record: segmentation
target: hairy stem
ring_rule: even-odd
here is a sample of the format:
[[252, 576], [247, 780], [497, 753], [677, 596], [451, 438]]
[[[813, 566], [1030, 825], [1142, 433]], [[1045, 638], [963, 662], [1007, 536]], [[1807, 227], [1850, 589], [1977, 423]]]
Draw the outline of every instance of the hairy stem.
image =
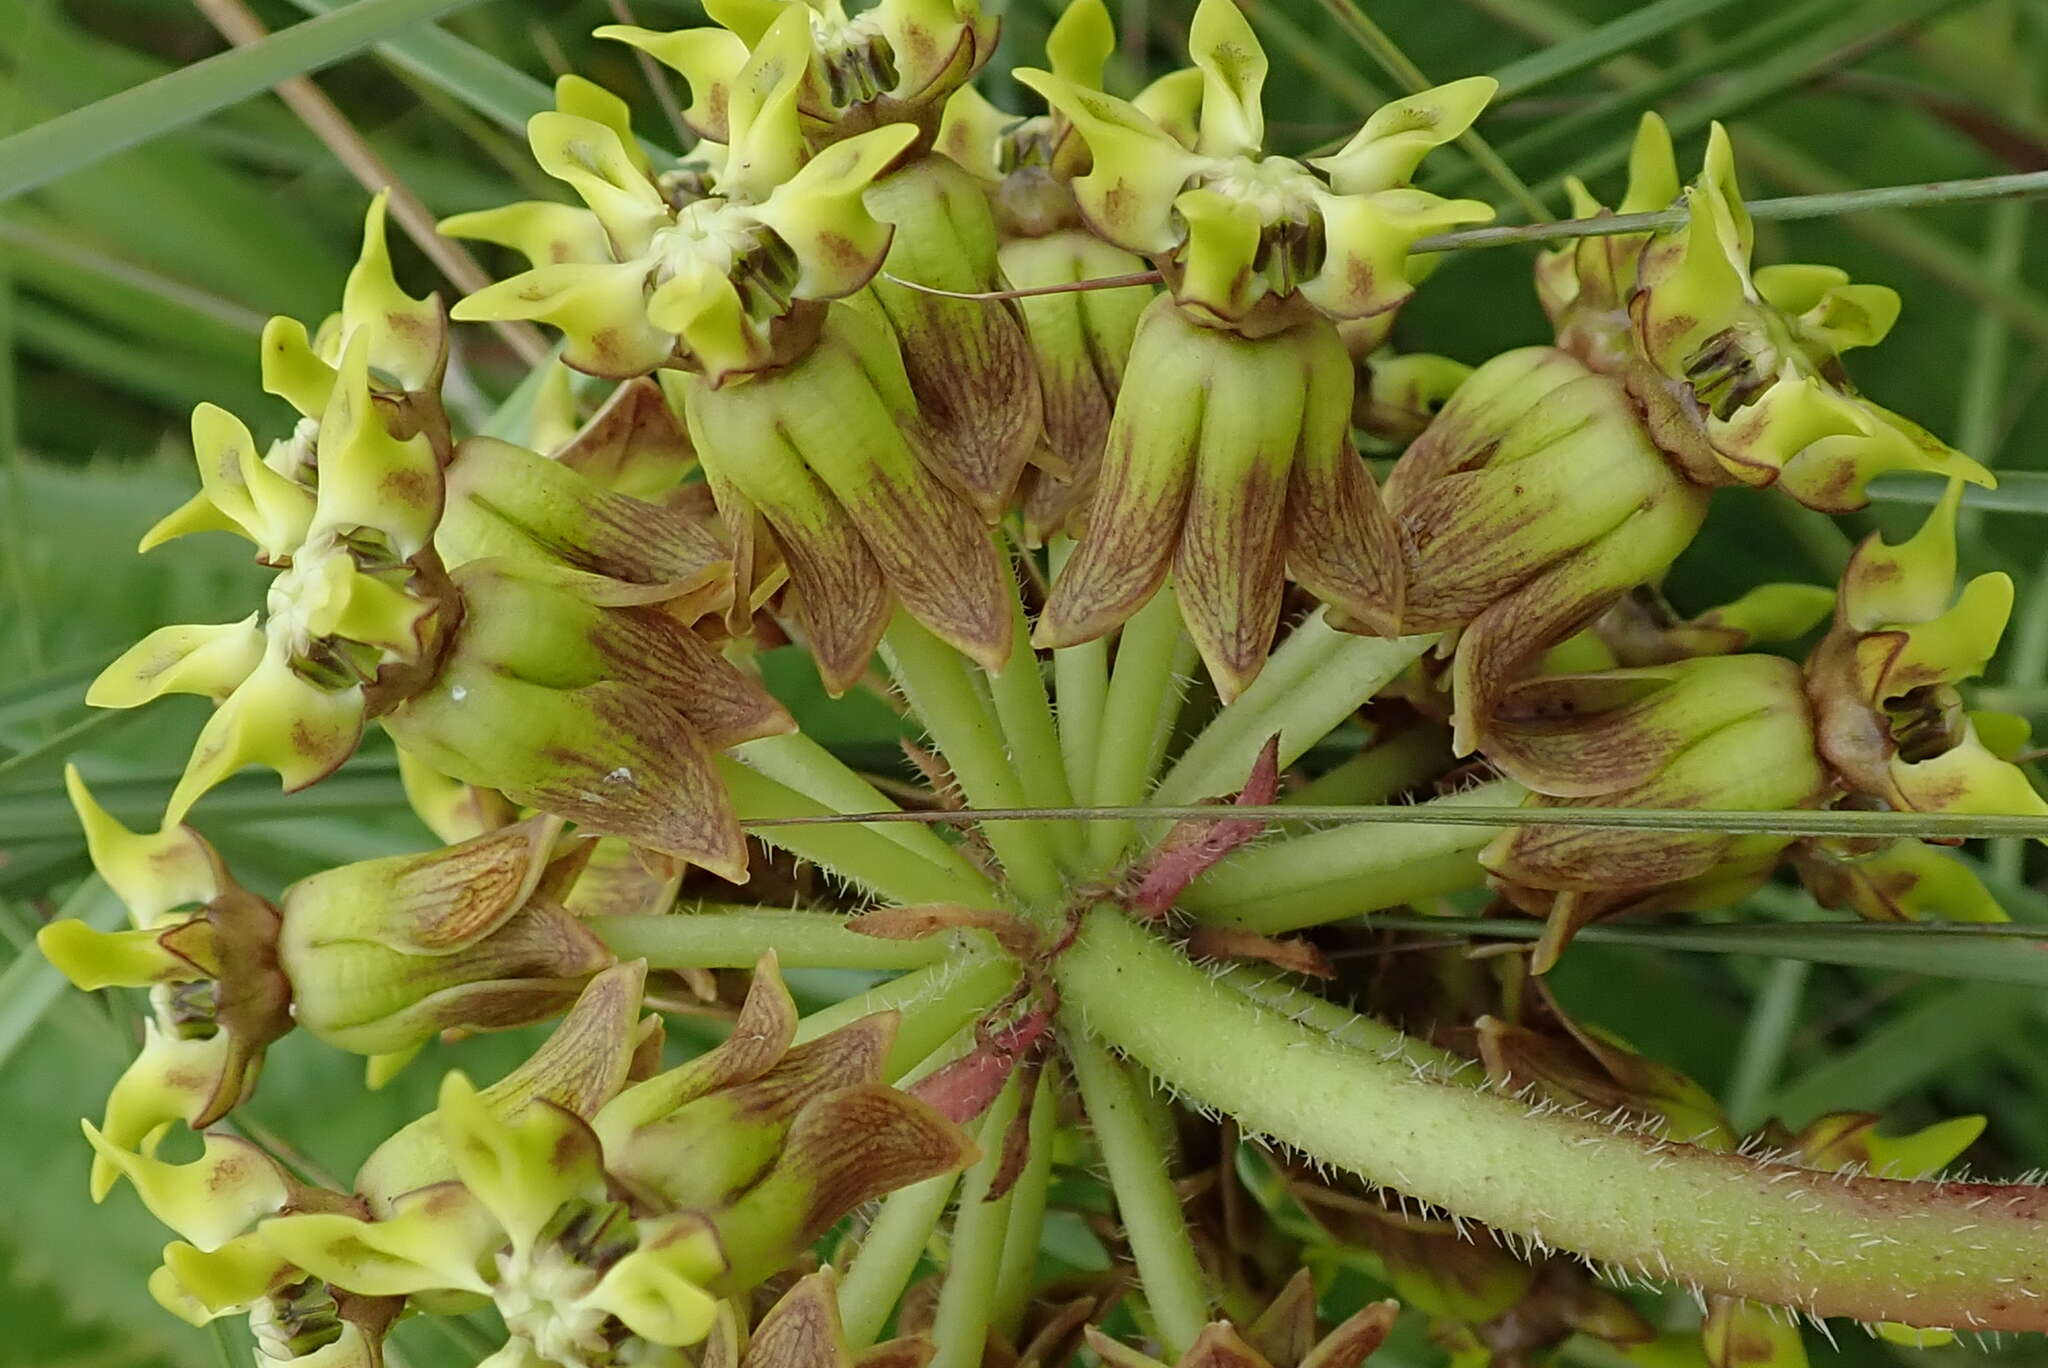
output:
[[[952, 771], [968, 806], [998, 808], [1026, 807], [1024, 786], [1007, 750], [994, 705], [962, 655], [900, 610], [885, 635], [882, 648], [888, 669]], [[1033, 821], [987, 827], [984, 833], [1003, 865], [1006, 884], [1030, 904], [1047, 907], [1058, 899], [1060, 884], [1055, 865], [1051, 835], [1043, 823]]]
[[[1067, 807], [1074, 802], [1054, 716], [1021, 602], [1012, 601], [1013, 638], [1011, 658], [1005, 669], [989, 676], [990, 690], [998, 722], [1026, 800], [1033, 807]], [[1071, 869], [1079, 865], [1085, 837], [1078, 824], [1052, 822], [1043, 829], [1061, 866]]]
[[929, 1368], [977, 1368], [981, 1363], [999, 1289], [997, 1285], [1012, 1195], [990, 1200], [990, 1190], [1001, 1163], [1004, 1137], [1020, 1106], [1020, 1089], [1013, 1078], [990, 1107], [978, 1133], [981, 1156], [963, 1178], [948, 1262], [933, 1322], [932, 1338], [937, 1348]]
[[958, 1184], [958, 1174], [947, 1174], [900, 1189], [886, 1196], [841, 1281], [839, 1293], [840, 1312], [849, 1347], [857, 1353], [875, 1342], [908, 1284]]
[[773, 950], [784, 967], [909, 971], [935, 964], [964, 948], [956, 937], [936, 935], [914, 940], [888, 940], [850, 930], [834, 913], [727, 904], [702, 904], [659, 917], [633, 915], [589, 917], [583, 921], [622, 959], [645, 959], [652, 968], [753, 968], [763, 953]]
[[[897, 808], [873, 784], [803, 732], [754, 740], [732, 750], [749, 767], [839, 812], [872, 812]], [[957, 876], [964, 883], [993, 890], [987, 878], [933, 828], [913, 823], [879, 825], [872, 829], [919, 858]]]
[[[1109, 681], [1107, 640], [1099, 639], [1054, 651], [1052, 658], [1060, 744], [1070, 788], [1077, 803], [1095, 804], [1095, 780]], [[1055, 577], [1075, 547], [1071, 539], [1061, 538], [1053, 542], [1052, 553]]]
[[1430, 724], [1411, 727], [1366, 748], [1282, 799], [1286, 804], [1380, 804], [1407, 789], [1435, 778], [1450, 766], [1451, 733], [1448, 728]]
[[1008, 956], [970, 952], [910, 973], [803, 1017], [797, 1029], [796, 1043], [804, 1043], [878, 1011], [898, 1011], [902, 1019], [885, 1068], [886, 1077], [892, 1081], [937, 1050], [948, 1038], [979, 1016], [1015, 985], [1020, 969]]
[[1210, 1318], [1211, 1306], [1207, 1285], [1187, 1229], [1168, 1156], [1146, 1115], [1145, 1100], [1130, 1069], [1080, 1029], [1069, 1031], [1065, 1043], [1091, 1127], [1108, 1172], [1119, 1219], [1125, 1230], [1157, 1334], [1172, 1359], [1189, 1350]]
[[[1194, 648], [1181, 626], [1177, 597], [1169, 582], [1122, 628], [1104, 707], [1092, 800], [1098, 806], [1131, 806], [1141, 801], [1161, 762], [1180, 706], [1180, 678], [1193, 666]], [[1087, 833], [1089, 861], [1095, 872], [1105, 870], [1119, 858], [1135, 835], [1135, 823], [1128, 820], [1096, 822]]]
[[1484, 1090], [1447, 1085], [1404, 1061], [1346, 1047], [1212, 979], [1164, 942], [1113, 913], [1097, 910], [1056, 968], [1065, 1004], [1094, 1032], [1193, 1101], [1232, 1114], [1251, 1130], [1498, 1230], [1653, 1277], [1799, 1308], [1812, 1314], [1974, 1329], [2048, 1329], [2048, 1191], [2038, 1187], [1851, 1177], [1666, 1142]]
[[[879, 828], [848, 824], [761, 828], [754, 833], [761, 839], [821, 867], [863, 889], [901, 903], [960, 902], [985, 903], [990, 896], [987, 882], [976, 873], [974, 881], [919, 858], [910, 858], [901, 846], [883, 836]], [[718, 758], [719, 774], [742, 820], [827, 815], [837, 810], [723, 755]]]
[[993, 1324], [1000, 1336], [1014, 1342], [1022, 1326], [1034, 1287], [1051, 1181], [1052, 1161], [1058, 1118], [1058, 1097], [1051, 1070], [1040, 1074], [1033, 1096], [1028, 1125], [1028, 1149], [1025, 1165], [1012, 1188], [1010, 1214], [999, 1266]]
[[1388, 640], [1342, 633], [1329, 626], [1319, 608], [1281, 643], [1257, 679], [1197, 735], [1153, 793], [1154, 802], [1164, 805], [1189, 803], [1239, 790], [1268, 737], [1280, 735], [1279, 761], [1284, 768], [1295, 761], [1435, 643], [1434, 635]]
[[[1413, 825], [1345, 826], [1253, 845], [1210, 869], [1187, 890], [1179, 904], [1205, 922], [1274, 934], [1479, 885], [1485, 875], [1473, 856], [1498, 833], [1499, 828], [1417, 822]], [[1523, 790], [1509, 781], [1495, 781], [1417, 806], [1423, 808], [1510, 804], [1519, 800]]]

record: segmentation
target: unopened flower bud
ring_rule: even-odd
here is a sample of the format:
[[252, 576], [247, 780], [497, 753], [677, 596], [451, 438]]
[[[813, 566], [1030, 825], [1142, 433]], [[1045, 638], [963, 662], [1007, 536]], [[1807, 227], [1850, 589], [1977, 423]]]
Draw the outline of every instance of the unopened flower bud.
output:
[[712, 763], [715, 751], [786, 730], [793, 724], [779, 704], [660, 606], [609, 606], [583, 598], [580, 585], [556, 585], [510, 573], [501, 559], [466, 563], [450, 577], [464, 614], [431, 687], [406, 699], [383, 720], [402, 747], [439, 772], [579, 822], [595, 832], [620, 835], [735, 878], [744, 878], [745, 846]]
[[[1533, 790], [1533, 807], [1687, 808], [1768, 811], [1816, 806], [1831, 793], [1830, 779], [1815, 750], [1812, 719], [1795, 665], [1776, 656], [1706, 657], [1653, 667], [1529, 680], [1506, 693], [1488, 734], [1488, 759]], [[1764, 834], [1628, 831], [1530, 825], [1503, 832], [1479, 856], [1500, 890], [1520, 907], [1548, 918], [1534, 961], [1539, 972], [1550, 968], [1577, 927], [1624, 909], [1677, 901], [1687, 906], [1717, 905], [1766, 876], [1793, 838]]]
[[582, 852], [576, 844], [559, 853], [560, 819], [540, 817], [431, 852], [359, 862], [303, 879], [285, 892], [279, 960], [295, 987], [294, 1013], [300, 1025], [329, 1044], [364, 1054], [401, 1051], [446, 1029], [489, 1030], [545, 1019], [575, 998], [591, 975], [613, 962], [609, 950], [558, 903]]
[[1313, 316], [1284, 331], [1256, 339], [1200, 324], [1164, 295], [1149, 305], [1139, 324], [1083, 538], [1056, 580], [1033, 636], [1037, 645], [1059, 647], [1099, 637], [1134, 614], [1172, 573], [1188, 629], [1224, 697], [1232, 697], [1258, 675], [1277, 629], [1283, 589], [1290, 575], [1353, 623], [1391, 633], [1404, 619], [1399, 543], [1369, 473], [1348, 440], [1353, 378], [1350, 360], [1329, 321]]
[[1680, 477], [1649, 440], [1623, 387], [1555, 348], [1528, 348], [1502, 354], [1477, 369], [1396, 464], [1385, 489], [1386, 503], [1399, 527], [1407, 563], [1401, 630], [1453, 632], [1456, 752], [1467, 755], [1487, 737], [1488, 717], [1504, 690], [1538, 655], [1583, 626], [1628, 589], [1661, 575], [1695, 535], [1705, 515], [1709, 491]]

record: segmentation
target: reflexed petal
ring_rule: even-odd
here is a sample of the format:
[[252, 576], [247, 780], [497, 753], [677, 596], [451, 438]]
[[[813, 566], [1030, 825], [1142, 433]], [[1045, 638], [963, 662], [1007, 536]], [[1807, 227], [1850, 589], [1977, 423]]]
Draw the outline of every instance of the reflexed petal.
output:
[[455, 306], [450, 315], [460, 321], [533, 320], [544, 322], [565, 333], [564, 361], [580, 371], [620, 380], [648, 373], [672, 359], [675, 349], [674, 336], [655, 327], [646, 318], [648, 263], [580, 263], [546, 265], [489, 286], [466, 297]]
[[1047, 36], [1045, 47], [1048, 63], [1053, 73], [1061, 79], [1085, 87], [1100, 87], [1105, 66], [1116, 49], [1116, 31], [1107, 7], [1102, 0], [1070, 0]]
[[443, 1080], [438, 1109], [442, 1131], [461, 1184], [491, 1212], [510, 1238], [515, 1254], [530, 1251], [545, 1225], [564, 1203], [577, 1199], [601, 1200], [606, 1188], [597, 1138], [579, 1117], [548, 1102], [526, 1107], [509, 1117], [496, 1114], [462, 1074], [452, 1072]]
[[261, 341], [262, 380], [265, 391], [287, 400], [303, 417], [318, 419], [327, 407], [335, 381], [335, 368], [318, 354], [303, 322], [281, 316], [272, 318], [264, 329]]
[[596, 83], [574, 74], [565, 74], [557, 78], [555, 88], [556, 108], [563, 113], [597, 122], [611, 129], [617, 136], [626, 155], [641, 175], [651, 178], [653, 174], [650, 160], [635, 138], [632, 130], [630, 108], [626, 102]]
[[1250, 24], [1233, 0], [1200, 0], [1187, 38], [1192, 64], [1203, 73], [1204, 87], [1197, 151], [1206, 156], [1223, 157], [1258, 154], [1264, 140], [1264, 121], [1260, 100], [1268, 68], [1267, 58]]
[[[205, 1039], [186, 1039], [164, 1032], [152, 1018], [144, 1018], [142, 1048], [109, 1092], [101, 1132], [111, 1153], [132, 1151], [147, 1156], [154, 1154], [170, 1122], [190, 1122], [204, 1114], [235, 1058], [235, 1044], [225, 1030]], [[95, 1153], [89, 1188], [95, 1202], [102, 1201], [124, 1171], [105, 1153]]]
[[187, 1164], [171, 1164], [116, 1146], [88, 1121], [80, 1123], [94, 1150], [131, 1182], [154, 1217], [203, 1251], [215, 1250], [246, 1230], [254, 1221], [285, 1206], [291, 1195], [291, 1183], [274, 1162], [252, 1143], [213, 1131], [204, 1135], [204, 1157]]
[[1021, 68], [1012, 73], [1015, 80], [1038, 92], [1079, 130], [1093, 154], [1093, 170], [1073, 183], [1075, 194], [1094, 228], [1114, 244], [1139, 253], [1159, 253], [1174, 247], [1180, 237], [1173, 224], [1173, 204], [1188, 179], [1200, 168], [1202, 161], [1134, 105], [1038, 70]]
[[278, 648], [272, 647], [249, 677], [215, 711], [202, 730], [166, 811], [166, 822], [180, 821], [202, 794], [241, 769], [257, 764], [277, 771], [287, 792], [300, 790], [331, 773], [353, 753], [361, 737], [366, 707], [360, 686], [329, 692], [295, 674]]
[[443, 236], [488, 242], [522, 252], [534, 267], [568, 263], [608, 263], [612, 261], [609, 237], [597, 217], [586, 209], [553, 202], [530, 201], [450, 216], [436, 226]]
[[[315, 509], [314, 492], [270, 468], [262, 461], [248, 428], [238, 418], [213, 404], [200, 404], [192, 414], [192, 440], [204, 492], [219, 513], [229, 519], [257, 546], [263, 560], [282, 560], [305, 539]], [[153, 530], [142, 550], [165, 539]]]
[[891, 229], [868, 212], [862, 198], [869, 185], [917, 139], [914, 127], [898, 124], [875, 129], [834, 144], [817, 154], [769, 194], [754, 211], [756, 217], [775, 231], [795, 253], [802, 271], [791, 292], [800, 299], [831, 299], [852, 293], [873, 277], [890, 245]]
[[[217, 965], [206, 968], [170, 946], [157, 930], [100, 931], [75, 918], [63, 918], [41, 927], [36, 938], [38, 950], [78, 988], [86, 992], [114, 986], [139, 988], [164, 983], [195, 981], [217, 975]], [[188, 951], [205, 949], [204, 935], [196, 948], [189, 939], [180, 944]], [[203, 930], [206, 924], [201, 920], [196, 927]]]
[[1302, 296], [1328, 316], [1338, 319], [1366, 317], [1397, 306], [1414, 291], [1406, 276], [1409, 244], [1425, 236], [1457, 226], [1489, 221], [1494, 216], [1491, 207], [1477, 200], [1445, 200], [1423, 191], [1402, 188], [1365, 195], [1315, 195], [1327, 233], [1328, 252], [1321, 270], [1301, 287]]
[[571, 186], [605, 227], [616, 258], [624, 261], [644, 255], [656, 231], [670, 220], [669, 208], [614, 128], [595, 120], [560, 111], [542, 111], [528, 121], [528, 137], [536, 160], [544, 171]]
[[74, 765], [65, 766], [66, 791], [80, 822], [94, 867], [129, 910], [132, 923], [139, 928], [154, 928], [172, 910], [211, 901], [223, 888], [226, 876], [212, 847], [189, 828], [170, 825], [146, 835], [130, 831], [96, 802]]
[[683, 111], [685, 122], [701, 137], [720, 143], [729, 142], [728, 107], [731, 85], [747, 61], [749, 45], [742, 37], [721, 27], [699, 27], [667, 32], [658, 32], [629, 25], [605, 25], [594, 30], [594, 36], [623, 42], [645, 53], [682, 75], [690, 90], [691, 102]]
[[165, 1246], [162, 1265], [149, 1279], [149, 1290], [159, 1305], [193, 1325], [203, 1325], [220, 1316], [244, 1310], [276, 1286], [297, 1276], [290, 1263], [276, 1252], [259, 1233], [237, 1236], [210, 1253], [182, 1241]]
[[408, 392], [437, 388], [446, 362], [446, 320], [438, 298], [415, 299], [404, 293], [395, 280], [387, 243], [385, 223], [389, 191], [374, 195], [366, 217], [360, 254], [345, 284], [341, 311], [344, 329], [351, 335], [362, 329], [369, 338], [369, 358], [377, 371], [396, 380]]
[[399, 1199], [392, 1215], [374, 1222], [332, 1213], [294, 1214], [263, 1221], [258, 1233], [296, 1266], [338, 1288], [366, 1296], [396, 1296], [443, 1289], [488, 1294], [491, 1286], [477, 1273], [479, 1262], [502, 1245], [506, 1234], [483, 1204], [459, 1184], [450, 1183], [418, 1190]]
[[421, 433], [404, 439], [393, 436], [371, 391], [369, 376], [372, 338], [368, 332], [351, 333], [332, 394], [321, 419], [317, 450], [320, 481], [311, 535], [329, 534], [346, 538], [365, 528], [382, 534], [397, 558], [411, 558], [428, 544], [443, 507], [444, 491], [438, 459], [428, 438]]
[[1309, 164], [1327, 172], [1333, 189], [1341, 195], [1370, 193], [1406, 185], [1424, 156], [1431, 150], [1463, 136], [1499, 88], [1492, 77], [1478, 76], [1454, 81], [1398, 99], [1380, 107], [1341, 150], [1329, 156], [1310, 160]]
[[132, 708], [169, 693], [200, 694], [222, 703], [258, 669], [265, 653], [265, 639], [253, 613], [238, 623], [210, 625], [179, 625], [158, 629], [121, 655], [97, 677], [87, 691], [86, 702], [93, 707]]
[[669, 1347], [698, 1344], [712, 1328], [718, 1301], [703, 1285], [724, 1270], [716, 1234], [693, 1213], [670, 1218], [661, 1225], [642, 1223], [640, 1246], [611, 1267], [585, 1301], [611, 1313], [642, 1339]]

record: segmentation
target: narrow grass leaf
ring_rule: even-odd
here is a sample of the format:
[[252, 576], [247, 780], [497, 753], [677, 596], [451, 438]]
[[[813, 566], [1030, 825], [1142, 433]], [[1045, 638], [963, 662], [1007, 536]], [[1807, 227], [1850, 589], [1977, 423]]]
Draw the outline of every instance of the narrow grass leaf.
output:
[[362, 0], [274, 35], [260, 43], [221, 53], [0, 140], [0, 200], [10, 199], [73, 170], [197, 120], [294, 76], [333, 64], [398, 31], [475, 4], [478, 0]]

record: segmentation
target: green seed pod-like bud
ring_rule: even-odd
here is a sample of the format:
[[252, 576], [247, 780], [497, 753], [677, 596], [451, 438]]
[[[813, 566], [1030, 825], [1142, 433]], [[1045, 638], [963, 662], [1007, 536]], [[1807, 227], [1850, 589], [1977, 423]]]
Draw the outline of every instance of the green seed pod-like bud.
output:
[[[1530, 680], [1506, 692], [1487, 732], [1487, 758], [1534, 791], [1530, 804], [1541, 807], [1636, 807], [1771, 811], [1817, 806], [1833, 789], [1815, 748], [1813, 723], [1796, 666], [1776, 656], [1708, 657], [1661, 666]], [[1540, 973], [1552, 965], [1572, 933], [1592, 919], [1647, 905], [1710, 906], [1753, 885], [1773, 867], [1792, 838], [1764, 834], [1622, 831], [1530, 825], [1503, 832], [1479, 857], [1510, 901], [1549, 920], [1534, 963]]]
[[1623, 387], [1554, 348], [1531, 348], [1509, 352], [1480, 366], [1397, 463], [1386, 484], [1386, 502], [1400, 528], [1408, 564], [1402, 630], [1455, 632], [1456, 750], [1465, 755], [1485, 741], [1489, 713], [1505, 688], [1540, 654], [1587, 623], [1631, 587], [1659, 577], [1692, 539], [1705, 516], [1708, 491], [1680, 477], [1649, 440]]
[[661, 608], [591, 603], [570, 589], [508, 573], [500, 560], [464, 564], [452, 577], [464, 614], [432, 687], [408, 699], [384, 719], [402, 747], [439, 772], [652, 848], [688, 859], [732, 878], [745, 878], [745, 847], [715, 772], [713, 753], [745, 741], [786, 731], [793, 725], [781, 705]]
[[828, 688], [842, 692], [867, 668], [890, 611], [891, 595], [934, 633], [991, 671], [1002, 668], [1012, 644], [1007, 571], [974, 509], [936, 477], [908, 377], [888, 331], [861, 310], [836, 305], [812, 351], [786, 367], [722, 387], [699, 375], [669, 372], [662, 379], [682, 411], [731, 534], [736, 560], [747, 562], [759, 530], [771, 532], [786, 564], [797, 617]]
[[587, 978], [612, 962], [609, 950], [559, 905], [582, 851], [574, 846], [558, 855], [559, 819], [541, 817], [437, 851], [361, 862], [308, 877], [285, 893], [279, 961], [296, 988], [294, 1008], [298, 1023], [329, 1044], [361, 1053], [382, 1054], [405, 1050], [444, 1030], [494, 1030], [547, 1018], [581, 993]]
[[1150, 304], [1139, 325], [1084, 537], [1054, 585], [1033, 637], [1037, 645], [1058, 647], [1096, 638], [1128, 619], [1173, 573], [1189, 631], [1226, 699], [1257, 677], [1277, 627], [1284, 581], [1290, 574], [1344, 616], [1371, 629], [1393, 631], [1403, 618], [1398, 544], [1369, 474], [1348, 441], [1353, 368], [1332, 324], [1316, 316], [1261, 339], [1203, 325], [1164, 296]]
[[1963, 486], [1957, 478], [1915, 537], [1890, 547], [1875, 533], [1858, 548], [1843, 576], [1834, 626], [1807, 663], [1808, 691], [1818, 720], [1820, 749], [1845, 789], [1903, 811], [1990, 813], [2048, 813], [2048, 807], [2023, 771], [1988, 745], [1960, 699], [1958, 684], [1981, 673], [1993, 654], [2011, 613], [2014, 592], [2010, 578], [2001, 573], [1981, 574], [1956, 591], [1957, 552], [1955, 524]]

